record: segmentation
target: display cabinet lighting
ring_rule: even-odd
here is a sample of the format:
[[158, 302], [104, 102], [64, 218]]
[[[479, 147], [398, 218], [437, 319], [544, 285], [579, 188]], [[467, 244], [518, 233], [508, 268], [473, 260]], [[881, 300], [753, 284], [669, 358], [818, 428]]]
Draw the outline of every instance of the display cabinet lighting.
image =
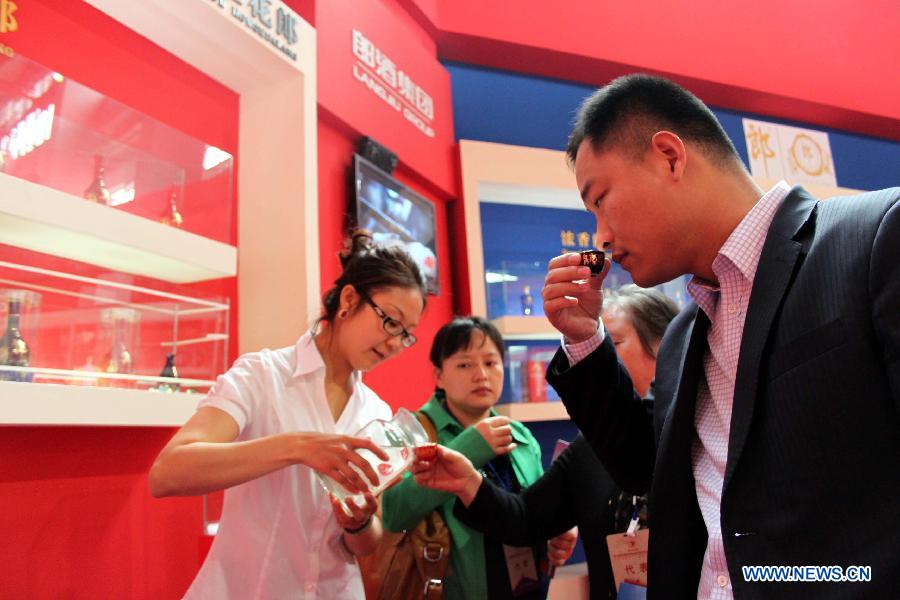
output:
[[505, 273], [500, 273], [489, 271], [485, 271], [485, 279], [488, 284], [494, 283], [513, 282], [518, 281], [518, 276], [513, 275]]
[[51, 138], [55, 108], [55, 104], [49, 104], [46, 109], [37, 109], [28, 114], [13, 127], [9, 134], [0, 139], [0, 150], [14, 159], [23, 157], [42, 145]]
[[111, 199], [110, 206], [118, 206], [133, 201], [135, 198], [135, 191], [134, 184], [132, 183], [113, 190], [110, 195]]
[[204, 151], [203, 165], [204, 170], [210, 170], [222, 163], [232, 158], [230, 154], [220, 149], [213, 146], [206, 146], [205, 153]]

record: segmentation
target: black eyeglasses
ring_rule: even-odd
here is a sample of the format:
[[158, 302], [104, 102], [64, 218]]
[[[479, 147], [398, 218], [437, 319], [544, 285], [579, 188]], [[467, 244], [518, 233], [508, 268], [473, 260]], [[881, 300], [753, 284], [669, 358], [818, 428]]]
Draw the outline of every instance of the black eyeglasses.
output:
[[363, 299], [372, 307], [378, 317], [382, 319], [383, 329], [392, 336], [399, 336], [402, 345], [406, 348], [408, 348], [415, 344], [417, 340], [416, 336], [406, 330], [404, 326], [398, 321], [389, 316], [366, 294], [360, 294]]

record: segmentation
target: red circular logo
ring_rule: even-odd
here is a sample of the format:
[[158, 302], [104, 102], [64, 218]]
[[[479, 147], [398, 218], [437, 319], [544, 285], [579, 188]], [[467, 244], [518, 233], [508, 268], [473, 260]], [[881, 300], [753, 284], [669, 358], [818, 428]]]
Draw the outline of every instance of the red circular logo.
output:
[[409, 456], [409, 450], [406, 446], [401, 449], [401, 455], [402, 459], [406, 460]]
[[385, 476], [390, 474], [394, 468], [388, 463], [382, 463], [378, 465], [378, 470], [380, 474]]

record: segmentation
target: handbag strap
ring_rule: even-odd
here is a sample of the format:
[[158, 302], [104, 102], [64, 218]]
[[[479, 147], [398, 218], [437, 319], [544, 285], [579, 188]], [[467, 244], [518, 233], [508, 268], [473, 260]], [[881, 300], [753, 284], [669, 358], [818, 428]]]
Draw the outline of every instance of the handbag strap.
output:
[[425, 580], [423, 592], [423, 597], [427, 600], [439, 600], [443, 598], [443, 579], [445, 575], [449, 559], [448, 554], [449, 548], [444, 548], [441, 544], [432, 542], [427, 544], [423, 549], [424, 562], [423, 563]]
[[428, 436], [430, 441], [436, 443], [438, 442], [438, 437], [436, 427], [430, 417], [422, 411], [417, 411], [416, 415], [420, 423]]
[[[425, 580], [423, 594], [423, 600], [443, 600], [443, 579], [446, 571], [449, 549], [437, 543], [430, 543], [423, 549], [424, 559], [424, 570]], [[436, 427], [430, 417], [423, 412], [417, 410], [416, 415], [431, 442], [437, 443], [438, 439]]]

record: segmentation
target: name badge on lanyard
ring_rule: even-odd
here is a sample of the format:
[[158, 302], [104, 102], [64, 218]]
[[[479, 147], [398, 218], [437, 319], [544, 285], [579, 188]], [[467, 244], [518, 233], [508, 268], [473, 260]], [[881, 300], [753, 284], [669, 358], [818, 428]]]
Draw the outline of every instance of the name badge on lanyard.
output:
[[[513, 597], [519, 597], [530, 593], [538, 589], [539, 582], [533, 549], [529, 546], [522, 547], [503, 545], [503, 549], [512, 593]], [[497, 470], [491, 463], [487, 463], [482, 474], [508, 492], [514, 492], [512, 465], [510, 464], [508, 469]]]
[[529, 593], [537, 589], [539, 582], [534, 557], [534, 553], [532, 547], [518, 547], [503, 545], [504, 553], [513, 597], [515, 597]]
[[638, 529], [639, 525], [638, 496], [632, 496], [632, 516], [625, 534], [614, 534], [607, 536], [607, 543], [617, 591], [624, 582], [647, 586], [647, 564], [649, 533], [649, 529]]
[[620, 533], [607, 536], [607, 543], [609, 550], [611, 564], [617, 590], [624, 582], [647, 586], [647, 555], [649, 536], [649, 529], [641, 529], [632, 535]]

